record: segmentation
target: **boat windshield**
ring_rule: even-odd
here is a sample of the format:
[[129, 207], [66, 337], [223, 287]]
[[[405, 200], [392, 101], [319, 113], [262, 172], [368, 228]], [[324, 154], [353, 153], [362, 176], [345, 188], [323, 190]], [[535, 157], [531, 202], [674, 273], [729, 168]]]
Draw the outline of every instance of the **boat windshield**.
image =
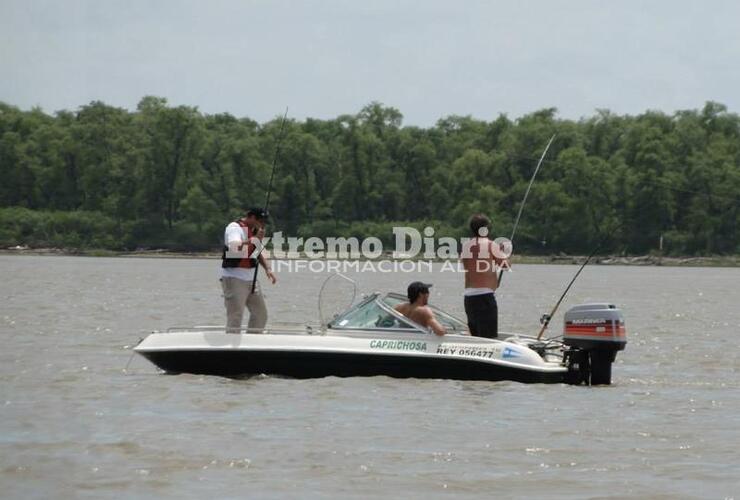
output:
[[333, 320], [328, 326], [335, 329], [370, 329], [374, 330], [378, 329], [387, 330], [415, 330], [420, 333], [427, 333], [427, 330], [413, 322], [399, 313], [393, 310], [393, 308], [379, 299], [379, 294], [373, 294], [359, 304]]
[[[468, 334], [468, 329], [466, 324], [462, 321], [439, 308], [430, 304], [427, 304], [435, 314], [437, 320], [449, 333], [464, 334]], [[381, 300], [393, 310], [398, 304], [407, 302], [406, 296], [396, 293], [389, 293]]]

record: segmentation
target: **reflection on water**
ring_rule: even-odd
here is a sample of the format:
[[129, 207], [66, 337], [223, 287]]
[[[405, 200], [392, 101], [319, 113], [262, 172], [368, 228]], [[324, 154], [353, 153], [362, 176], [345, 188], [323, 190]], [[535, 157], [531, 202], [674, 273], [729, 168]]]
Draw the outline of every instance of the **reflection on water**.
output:
[[[614, 367], [614, 386], [595, 388], [438, 380], [397, 380], [384, 377], [343, 379], [296, 380], [262, 377], [240, 380], [187, 375], [163, 376], [141, 358], [134, 358], [125, 374], [131, 347], [150, 330], [176, 325], [224, 323], [216, 260], [0, 256], [2, 274], [0, 324], [4, 347], [0, 352], [0, 479], [5, 497], [246, 497], [361, 497], [443, 495], [482, 497], [733, 497], [740, 491], [736, 443], [740, 441], [740, 358], [737, 347], [739, 270], [588, 266], [551, 325], [551, 335], [560, 334], [563, 311], [577, 303], [607, 300], [618, 304], [626, 315], [629, 343]], [[498, 297], [503, 330], [536, 333], [540, 314], [550, 309], [575, 271], [573, 266], [521, 266], [508, 275]], [[318, 290], [326, 275], [280, 274], [278, 285], [266, 289], [271, 321], [312, 322], [318, 321]], [[462, 277], [454, 273], [353, 275], [362, 291], [404, 291], [409, 280], [433, 282], [432, 302], [462, 317]]]

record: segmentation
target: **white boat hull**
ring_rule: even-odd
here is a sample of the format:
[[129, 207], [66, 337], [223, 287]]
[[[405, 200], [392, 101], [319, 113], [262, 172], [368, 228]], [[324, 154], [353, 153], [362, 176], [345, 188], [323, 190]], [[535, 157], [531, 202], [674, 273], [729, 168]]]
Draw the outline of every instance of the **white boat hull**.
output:
[[306, 332], [286, 331], [274, 331], [263, 333], [228, 334], [221, 331], [177, 331], [151, 334], [134, 349], [164, 371], [209, 374], [234, 377], [264, 374], [299, 378], [365, 376], [385, 375], [394, 377], [437, 378], [469, 380], [511, 380], [525, 382], [564, 382], [569, 370], [560, 362], [546, 362], [538, 353], [525, 346], [531, 339], [517, 337], [501, 340], [473, 337], [466, 335], [447, 335], [442, 337], [413, 333], [346, 331], [312, 335]]

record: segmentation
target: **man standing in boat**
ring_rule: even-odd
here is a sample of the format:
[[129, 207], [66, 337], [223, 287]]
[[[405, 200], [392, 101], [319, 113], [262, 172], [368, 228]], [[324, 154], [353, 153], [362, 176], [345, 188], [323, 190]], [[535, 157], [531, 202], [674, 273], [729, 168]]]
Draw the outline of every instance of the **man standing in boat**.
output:
[[498, 337], [498, 311], [495, 292], [498, 286], [497, 270], [501, 267], [508, 267], [510, 263], [505, 259], [497, 258], [494, 253], [494, 243], [488, 237], [490, 229], [490, 221], [484, 214], [474, 214], [470, 219], [469, 223], [472, 239], [463, 244], [462, 253], [462, 262], [465, 272], [465, 278], [464, 305], [470, 333], [475, 336], [493, 338]]
[[263, 330], [267, 320], [267, 310], [259, 283], [254, 283], [256, 275], [257, 261], [264, 267], [268, 279], [275, 285], [276, 279], [267, 259], [258, 246], [264, 236], [264, 227], [269, 214], [264, 210], [256, 207], [248, 210], [245, 216], [227, 225], [225, 230], [222, 263], [221, 282], [227, 317], [227, 333], [240, 333], [245, 306], [249, 311], [248, 330]]
[[437, 335], [441, 336], [445, 334], [445, 329], [436, 319], [433, 311], [428, 307], [429, 289], [432, 285], [416, 281], [410, 284], [407, 289], [408, 303], [399, 304], [394, 308], [402, 314], [418, 324], [431, 329]]

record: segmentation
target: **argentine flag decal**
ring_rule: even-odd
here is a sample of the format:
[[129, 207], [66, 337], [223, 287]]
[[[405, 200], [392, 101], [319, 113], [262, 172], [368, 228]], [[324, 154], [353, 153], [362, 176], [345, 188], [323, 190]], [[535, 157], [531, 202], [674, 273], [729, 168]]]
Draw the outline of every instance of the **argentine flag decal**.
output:
[[515, 358], [520, 357], [521, 355], [518, 351], [509, 347], [505, 347], [503, 351], [502, 356], [504, 359]]

